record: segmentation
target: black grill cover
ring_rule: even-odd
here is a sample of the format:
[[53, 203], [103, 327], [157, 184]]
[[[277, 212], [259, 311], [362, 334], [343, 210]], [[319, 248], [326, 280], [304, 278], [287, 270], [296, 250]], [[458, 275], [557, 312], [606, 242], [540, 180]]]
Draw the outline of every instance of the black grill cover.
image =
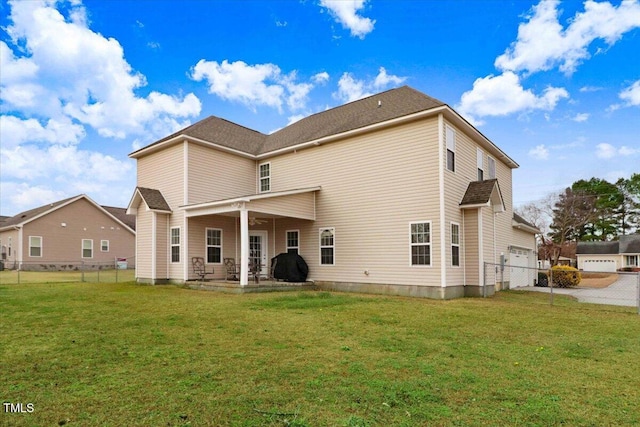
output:
[[275, 279], [280, 279], [289, 282], [305, 282], [308, 274], [308, 266], [302, 257], [294, 253], [282, 253], [271, 259], [271, 261], [273, 268], [273, 275]]

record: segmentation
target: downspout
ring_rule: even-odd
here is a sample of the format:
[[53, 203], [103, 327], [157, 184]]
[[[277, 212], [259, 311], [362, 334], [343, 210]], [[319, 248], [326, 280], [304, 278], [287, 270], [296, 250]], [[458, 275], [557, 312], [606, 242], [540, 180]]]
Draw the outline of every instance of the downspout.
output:
[[444, 298], [444, 289], [446, 286], [446, 273], [445, 222], [444, 175], [444, 160], [443, 156], [444, 150], [444, 140], [443, 136], [444, 130], [444, 122], [443, 115], [441, 112], [438, 116], [438, 153], [439, 181], [439, 196], [440, 218], [439, 222], [440, 226], [440, 258], [441, 286], [442, 289], [441, 294]]
[[[151, 279], [153, 284], [157, 279], [157, 219], [157, 212], [152, 211], [152, 234], [151, 239], [152, 237], [151, 246]], [[138, 263], [136, 258], [136, 260], [136, 270]], [[136, 252], [138, 245], [136, 243]]]

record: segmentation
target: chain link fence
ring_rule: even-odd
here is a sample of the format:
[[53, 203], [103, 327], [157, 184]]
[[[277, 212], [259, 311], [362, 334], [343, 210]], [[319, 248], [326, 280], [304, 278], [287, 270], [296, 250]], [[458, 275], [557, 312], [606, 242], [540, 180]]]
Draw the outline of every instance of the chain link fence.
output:
[[603, 304], [617, 306], [634, 307], [640, 315], [640, 272], [636, 271], [598, 272], [573, 270], [562, 267], [550, 269], [545, 269], [505, 264], [484, 263], [483, 295], [488, 297], [492, 289], [496, 291], [511, 289], [547, 293], [549, 297], [548, 302], [553, 305], [555, 295], [567, 295], [583, 303]]
[[71, 282], [110, 283], [126, 282], [135, 280], [135, 257], [122, 257], [106, 262], [96, 262], [87, 260], [75, 261], [59, 261], [47, 263], [41, 262], [14, 262], [2, 265], [0, 271], [0, 284], [56, 283]]

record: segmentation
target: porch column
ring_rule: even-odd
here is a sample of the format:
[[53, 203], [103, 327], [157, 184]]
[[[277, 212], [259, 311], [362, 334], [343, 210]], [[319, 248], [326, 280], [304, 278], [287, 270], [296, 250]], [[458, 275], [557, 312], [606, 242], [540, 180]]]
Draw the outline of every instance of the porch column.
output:
[[244, 205], [240, 209], [240, 284], [241, 286], [245, 286], [248, 284], [249, 268], [249, 234], [248, 211]]

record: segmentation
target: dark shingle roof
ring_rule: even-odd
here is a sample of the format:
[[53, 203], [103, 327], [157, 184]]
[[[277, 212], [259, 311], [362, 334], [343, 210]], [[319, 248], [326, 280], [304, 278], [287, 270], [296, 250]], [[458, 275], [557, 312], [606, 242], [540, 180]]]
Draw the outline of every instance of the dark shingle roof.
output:
[[620, 236], [619, 241], [604, 242], [600, 241], [590, 242], [578, 242], [576, 252], [578, 254], [640, 254], [640, 235], [627, 235], [625, 236]]
[[152, 189], [141, 187], [137, 187], [137, 189], [147, 205], [151, 210], [172, 211], [169, 205], [160, 191], [156, 189]]
[[134, 231], [136, 227], [136, 215], [130, 215], [126, 214], [126, 208], [113, 207], [107, 206], [102, 206], [103, 210], [104, 209], [120, 221], [126, 225]]
[[514, 212], [513, 215], [513, 219], [517, 222], [524, 225], [534, 228], [538, 228], [536, 226], [526, 220], [521, 216]]
[[485, 204], [489, 202], [494, 188], [498, 180], [494, 179], [490, 179], [488, 180], [470, 182], [461, 202], [459, 206], [472, 205]]
[[32, 209], [19, 213], [17, 215], [8, 218], [0, 224], [0, 227], [5, 227], [18, 225], [22, 223], [26, 222], [59, 206], [68, 202], [73, 199], [80, 197], [78, 196], [68, 198], [48, 204]]
[[314, 114], [277, 131], [269, 135], [266, 135], [217, 117], [211, 116], [139, 150], [132, 154], [181, 135], [189, 136], [254, 155], [261, 154], [353, 130], [445, 105], [444, 103], [407, 86], [403, 86]]

